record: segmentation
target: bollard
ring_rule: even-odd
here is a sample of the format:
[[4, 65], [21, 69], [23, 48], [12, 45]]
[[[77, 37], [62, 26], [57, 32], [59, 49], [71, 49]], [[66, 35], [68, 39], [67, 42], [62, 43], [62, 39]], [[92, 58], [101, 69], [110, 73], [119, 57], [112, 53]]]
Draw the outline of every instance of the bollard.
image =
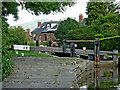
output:
[[70, 57], [75, 57], [75, 45], [76, 44], [72, 43], [70, 45]]
[[66, 45], [65, 44], [66, 40], [63, 40], [63, 53], [67, 52], [66, 51]]
[[113, 50], [113, 62], [115, 66], [118, 64], [118, 50]]
[[118, 60], [118, 50], [113, 50], [113, 61], [117, 62]]
[[24, 53], [21, 53], [22, 56], [24, 56]]

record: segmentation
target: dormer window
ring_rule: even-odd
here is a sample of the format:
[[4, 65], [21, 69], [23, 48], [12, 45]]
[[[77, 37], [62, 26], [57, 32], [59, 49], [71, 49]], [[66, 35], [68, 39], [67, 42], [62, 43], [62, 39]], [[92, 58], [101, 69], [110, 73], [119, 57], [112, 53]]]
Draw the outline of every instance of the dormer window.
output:
[[50, 28], [50, 24], [47, 24], [47, 28]]

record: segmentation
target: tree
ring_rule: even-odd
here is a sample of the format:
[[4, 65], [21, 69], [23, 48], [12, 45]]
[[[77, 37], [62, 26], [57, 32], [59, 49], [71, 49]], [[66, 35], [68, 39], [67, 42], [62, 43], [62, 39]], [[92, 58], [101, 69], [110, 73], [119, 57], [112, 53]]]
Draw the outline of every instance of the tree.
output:
[[22, 45], [26, 43], [28, 41], [26, 37], [26, 33], [24, 29], [22, 27], [18, 26], [19, 27], [10, 27], [8, 31], [9, 35], [9, 37], [10, 41], [9, 41], [11, 45], [16, 44], [21, 45], [22, 43]]
[[55, 31], [55, 35], [57, 39], [61, 39], [59, 40], [61, 41], [65, 39], [68, 39], [69, 38], [68, 33], [70, 30], [75, 29], [79, 27], [79, 23], [75, 20], [70, 18], [68, 18], [65, 20], [60, 22], [60, 26], [59, 24], [57, 31]]
[[73, 40], [71, 39], [76, 40], [91, 40], [95, 39], [95, 37], [96, 31], [90, 26], [80, 26], [79, 28], [75, 29], [72, 30], [68, 32], [69, 39], [70, 39]]
[[14, 17], [16, 21], [18, 18], [18, 6], [20, 6], [21, 5], [23, 10], [24, 9], [25, 9], [29, 12], [36, 15], [40, 15], [41, 13], [46, 14], [50, 14], [52, 12], [61, 12], [65, 11], [67, 5], [68, 6], [70, 7], [76, 3], [72, 2], [19, 2], [21, 3], [13, 2], [2, 2], [3, 7], [2, 8], [2, 15], [5, 16], [9, 16], [7, 15], [12, 14]]
[[105, 36], [106, 37], [107, 36], [111, 36], [120, 35], [119, 32], [120, 34], [119, 30], [120, 28], [119, 27], [120, 17], [119, 19], [119, 14], [111, 13], [109, 13], [105, 16], [101, 16], [97, 19], [96, 19], [94, 24], [93, 25], [94, 28], [97, 27], [96, 32], [99, 34], [101, 34]]
[[86, 14], [88, 14], [87, 23], [87, 25], [91, 25], [93, 22], [94, 24], [94, 22], [98, 17], [108, 15], [106, 14], [115, 12], [118, 7], [117, 4], [112, 3], [114, 2], [89, 2], [88, 1], [87, 5], [86, 9], [87, 7], [86, 12], [87, 10]]

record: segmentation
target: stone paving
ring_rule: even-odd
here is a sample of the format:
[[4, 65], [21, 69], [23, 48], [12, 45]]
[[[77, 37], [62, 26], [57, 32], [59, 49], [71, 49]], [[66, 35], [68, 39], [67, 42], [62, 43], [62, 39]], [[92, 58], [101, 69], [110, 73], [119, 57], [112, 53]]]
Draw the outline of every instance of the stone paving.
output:
[[70, 88], [72, 85], [73, 81], [75, 78], [75, 76], [74, 69], [79, 66], [80, 67], [84, 67], [88, 61], [83, 60], [75, 58], [69, 58], [47, 57], [49, 58], [43, 57], [14, 57], [14, 67], [12, 75], [5, 79], [2, 85], [3, 85], [3, 88]]

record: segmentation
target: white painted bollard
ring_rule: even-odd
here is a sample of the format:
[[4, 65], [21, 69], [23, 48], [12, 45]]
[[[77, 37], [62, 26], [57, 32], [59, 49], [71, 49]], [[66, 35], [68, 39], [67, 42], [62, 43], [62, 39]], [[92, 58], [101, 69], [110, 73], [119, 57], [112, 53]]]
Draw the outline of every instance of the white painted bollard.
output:
[[24, 56], [24, 53], [21, 53], [22, 56]]
[[18, 51], [14, 51], [16, 52], [17, 55], [18, 53]]
[[75, 44], [75, 47], [77, 47], [77, 44]]
[[86, 50], [86, 47], [83, 47], [83, 50]]

